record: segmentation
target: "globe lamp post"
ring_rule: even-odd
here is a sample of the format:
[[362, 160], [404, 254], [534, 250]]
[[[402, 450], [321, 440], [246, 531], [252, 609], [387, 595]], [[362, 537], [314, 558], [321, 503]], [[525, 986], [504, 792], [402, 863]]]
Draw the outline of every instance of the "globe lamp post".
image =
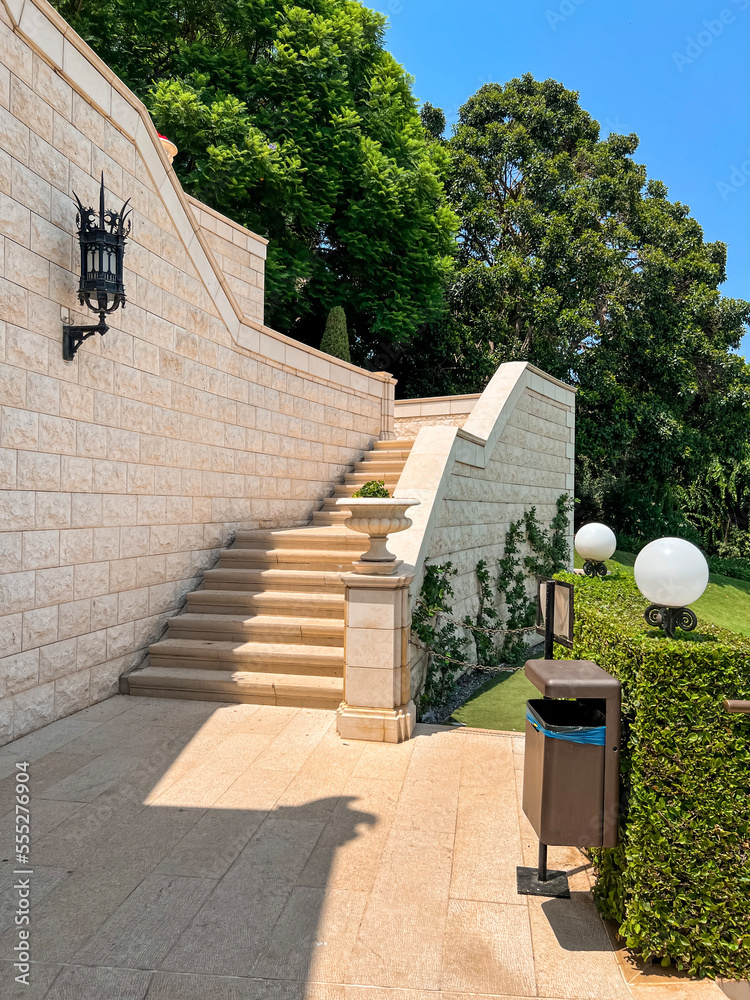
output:
[[613, 555], [616, 549], [616, 537], [613, 531], [604, 524], [593, 522], [581, 527], [575, 536], [574, 543], [576, 551], [584, 560], [583, 572], [588, 576], [606, 576], [607, 572], [605, 561]]
[[640, 591], [647, 600], [652, 602], [645, 612], [645, 619], [651, 626], [660, 626], [668, 637], [674, 638], [675, 628], [679, 627], [685, 631], [692, 631], [697, 625], [697, 617], [687, 605], [699, 599], [706, 589], [709, 578], [709, 567], [703, 554], [695, 545], [683, 539], [667, 537], [652, 542], [645, 546], [636, 558], [634, 569], [635, 581]]

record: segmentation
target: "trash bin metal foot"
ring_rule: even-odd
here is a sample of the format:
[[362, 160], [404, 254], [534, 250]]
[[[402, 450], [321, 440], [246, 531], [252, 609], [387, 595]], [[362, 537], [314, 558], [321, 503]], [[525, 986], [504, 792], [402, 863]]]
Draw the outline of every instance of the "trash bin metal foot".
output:
[[547, 857], [548, 859], [547, 845], [540, 841], [538, 849], [538, 882], [545, 882], [548, 880]]
[[543, 882], [539, 880], [539, 872], [537, 868], [523, 867], [518, 866], [517, 871], [517, 894], [541, 896], [556, 898], [570, 898], [570, 891], [566, 871], [552, 870], [547, 870], [547, 880]]

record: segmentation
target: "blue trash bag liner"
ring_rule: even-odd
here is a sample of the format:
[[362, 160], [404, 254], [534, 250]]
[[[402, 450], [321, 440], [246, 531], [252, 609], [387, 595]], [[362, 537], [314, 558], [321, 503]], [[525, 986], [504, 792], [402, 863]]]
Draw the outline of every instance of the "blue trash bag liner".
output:
[[605, 746], [605, 717], [603, 712], [594, 706], [572, 701], [539, 699], [528, 701], [526, 717], [535, 730], [550, 738], [562, 740], [579, 744], [601, 746]]

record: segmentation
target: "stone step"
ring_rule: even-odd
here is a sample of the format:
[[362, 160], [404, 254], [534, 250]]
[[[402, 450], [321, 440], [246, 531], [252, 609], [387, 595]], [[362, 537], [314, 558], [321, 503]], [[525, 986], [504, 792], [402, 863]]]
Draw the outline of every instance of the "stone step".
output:
[[349, 496], [368, 480], [383, 480], [391, 493], [395, 489], [413, 441], [377, 442], [314, 515], [310, 527], [238, 532], [233, 546], [222, 550], [218, 566], [205, 572], [203, 588], [188, 595], [186, 612], [169, 620], [167, 638], [150, 646], [148, 665], [122, 679], [123, 689], [135, 695], [336, 709], [343, 699], [344, 644], [344, 587], [341, 576], [367, 547], [368, 538], [343, 526], [349, 513], [336, 507], [336, 498]]
[[344, 620], [325, 618], [283, 617], [268, 615], [218, 614], [186, 612], [170, 619], [168, 623], [168, 639], [193, 639], [217, 641], [272, 643], [287, 643], [295, 645], [324, 646], [343, 648], [344, 638]]
[[357, 553], [363, 551], [361, 534], [346, 529], [326, 530], [322, 528], [304, 527], [295, 529], [238, 531], [235, 537], [234, 549], [299, 549], [312, 550], [345, 549]]
[[311, 593], [322, 592], [344, 593], [344, 586], [339, 572], [269, 569], [248, 569], [216, 568], [204, 572], [204, 589], [260, 591], [266, 590], [298, 591]]
[[222, 640], [177, 639], [168, 638], [149, 646], [150, 665], [157, 667], [187, 667], [204, 670], [230, 670], [241, 672], [311, 675], [342, 677], [344, 660], [343, 647], [311, 646], [287, 643], [245, 642]]
[[346, 572], [350, 570], [352, 562], [367, 548], [366, 543], [357, 550], [277, 549], [230, 548], [221, 550], [218, 568], [272, 569], [277, 568], [287, 570], [337, 571]]
[[414, 444], [414, 439], [397, 439], [388, 441], [377, 441], [373, 444], [372, 451], [376, 453], [398, 451], [403, 451], [408, 454], [411, 450]]
[[398, 481], [400, 469], [397, 471], [381, 472], [378, 466], [374, 466], [370, 471], [357, 471], [347, 473], [344, 480], [345, 484], [356, 483], [360, 485], [373, 480], [384, 480], [386, 484], [391, 483], [395, 486]]
[[314, 512], [312, 522], [313, 526], [326, 526], [343, 525], [348, 518], [348, 513], [334, 507], [326, 507], [325, 504], [323, 509]]
[[244, 612], [248, 614], [283, 616], [293, 617], [301, 614], [318, 619], [324, 618], [344, 621], [344, 594], [329, 591], [324, 593], [286, 592], [282, 590], [256, 591], [209, 589], [202, 589], [187, 594], [187, 608], [189, 613], [219, 615], [239, 615]]
[[263, 704], [305, 708], [336, 709], [343, 699], [343, 679], [339, 677], [245, 672], [238, 673], [231, 670], [206, 670], [186, 668], [164, 668], [149, 666], [121, 678], [130, 695], [175, 698], [233, 703]]
[[405, 464], [410, 454], [410, 450], [395, 449], [391, 451], [379, 451], [366, 453], [356, 464], [360, 464], [365, 463], [375, 465], [380, 463], [389, 464], [396, 462]]
[[354, 474], [363, 473], [379, 478], [385, 478], [386, 474], [394, 475], [398, 476], [405, 466], [405, 459], [384, 459], [378, 456], [372, 456], [371, 454], [366, 456], [363, 460], [356, 463], [354, 467]]

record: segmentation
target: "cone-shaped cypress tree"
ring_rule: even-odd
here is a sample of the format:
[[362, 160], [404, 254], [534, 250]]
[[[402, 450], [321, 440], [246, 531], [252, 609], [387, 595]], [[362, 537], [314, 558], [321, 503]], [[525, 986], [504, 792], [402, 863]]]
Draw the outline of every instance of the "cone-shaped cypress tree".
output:
[[351, 361], [345, 312], [341, 306], [334, 306], [329, 313], [320, 346], [320, 350], [330, 355], [344, 360], [348, 362]]

